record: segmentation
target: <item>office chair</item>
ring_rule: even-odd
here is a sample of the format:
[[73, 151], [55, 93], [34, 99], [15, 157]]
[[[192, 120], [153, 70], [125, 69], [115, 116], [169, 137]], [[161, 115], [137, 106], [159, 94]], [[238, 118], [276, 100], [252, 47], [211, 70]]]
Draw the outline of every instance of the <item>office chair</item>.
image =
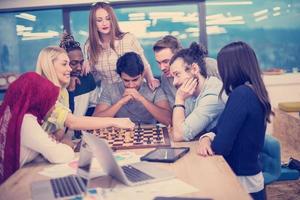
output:
[[259, 159], [262, 165], [262, 169], [264, 178], [264, 184], [267, 185], [275, 181], [295, 180], [299, 179], [300, 174], [298, 170], [294, 169], [291, 169], [287, 166], [281, 165], [281, 159], [280, 144], [278, 140], [274, 137], [268, 134], [266, 134], [265, 139], [263, 150], [259, 156]]
[[280, 144], [278, 140], [272, 136], [268, 134], [266, 134], [263, 149], [259, 156], [259, 159], [262, 165], [262, 170], [264, 178], [264, 184], [266, 185], [271, 183], [275, 181], [280, 177], [281, 173], [281, 159], [280, 148]]

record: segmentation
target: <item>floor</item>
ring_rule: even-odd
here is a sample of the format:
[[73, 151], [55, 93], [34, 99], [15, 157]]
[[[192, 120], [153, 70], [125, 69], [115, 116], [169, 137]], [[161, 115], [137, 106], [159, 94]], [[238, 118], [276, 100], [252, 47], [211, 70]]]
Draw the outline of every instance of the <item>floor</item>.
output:
[[267, 196], [267, 200], [300, 200], [300, 179], [299, 179], [295, 181], [288, 181], [276, 182], [271, 184], [266, 187]]
[[[273, 183], [267, 186], [266, 189], [267, 200], [300, 200], [300, 179], [292, 181], [282, 181]], [[290, 156], [291, 158], [291, 155], [294, 159], [300, 160], [300, 152], [298, 151], [294, 151], [294, 149], [288, 149], [292, 146], [291, 145], [287, 145], [282, 142], [283, 144], [281, 145], [285, 145], [285, 150], [282, 154], [282, 160], [283, 162], [287, 162]]]

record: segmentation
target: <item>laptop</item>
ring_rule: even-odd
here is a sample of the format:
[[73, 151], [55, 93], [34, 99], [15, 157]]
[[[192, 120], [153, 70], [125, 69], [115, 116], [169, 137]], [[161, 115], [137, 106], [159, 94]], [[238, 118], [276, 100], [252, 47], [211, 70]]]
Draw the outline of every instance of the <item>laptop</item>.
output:
[[83, 140], [81, 143], [80, 153], [76, 175], [72, 175], [43, 181], [34, 182], [31, 187], [32, 193], [32, 200], [42, 200], [63, 199], [75, 197], [80, 197], [84, 193], [85, 193], [87, 188], [90, 176], [90, 169], [92, 161], [92, 153], [85, 142]]
[[101, 165], [104, 171], [109, 175], [121, 182], [125, 184], [130, 186], [159, 181], [170, 179], [175, 177], [174, 174], [169, 171], [156, 167], [155, 167], [153, 163], [144, 162], [140, 162], [128, 165], [119, 166], [114, 157], [111, 148], [108, 146], [107, 141], [96, 136], [83, 131], [83, 138], [89, 146], [93, 152], [93, 154]]

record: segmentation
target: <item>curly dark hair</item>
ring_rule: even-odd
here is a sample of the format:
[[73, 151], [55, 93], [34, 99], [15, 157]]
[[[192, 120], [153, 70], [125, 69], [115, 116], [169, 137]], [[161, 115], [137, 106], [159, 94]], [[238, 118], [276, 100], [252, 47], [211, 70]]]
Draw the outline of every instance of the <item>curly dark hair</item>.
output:
[[59, 46], [64, 49], [68, 52], [75, 50], [81, 50], [80, 43], [76, 41], [75, 41], [73, 36], [67, 33], [64, 33], [60, 42]]

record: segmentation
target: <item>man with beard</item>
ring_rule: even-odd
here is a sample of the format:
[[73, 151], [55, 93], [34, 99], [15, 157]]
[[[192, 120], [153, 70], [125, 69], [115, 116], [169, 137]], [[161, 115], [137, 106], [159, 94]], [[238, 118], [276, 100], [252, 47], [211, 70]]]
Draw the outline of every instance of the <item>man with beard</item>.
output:
[[[153, 46], [154, 55], [157, 63], [162, 72], [161, 79], [161, 87], [165, 93], [168, 99], [171, 108], [174, 104], [176, 92], [176, 89], [173, 84], [173, 78], [170, 72], [170, 61], [174, 54], [183, 48], [182, 47], [178, 39], [171, 35], [166, 35], [155, 43]], [[207, 51], [204, 51], [205, 57], [204, 59], [208, 77], [212, 76], [219, 77], [216, 60], [212, 58], [207, 57]], [[185, 113], [186, 115], [190, 114], [190, 113], [194, 106], [192, 101], [188, 98], [185, 102], [185, 108], [186, 106]]]
[[[219, 96], [222, 86], [222, 82], [214, 76], [208, 77], [205, 65], [206, 49], [202, 46], [194, 42], [189, 48], [179, 50], [172, 58], [170, 61], [170, 72], [174, 78], [173, 84], [177, 89], [175, 100], [173, 107], [173, 115], [172, 119], [173, 129], [173, 141], [190, 141], [207, 132], [214, 128], [222, 111], [223, 111], [225, 103]], [[190, 97], [194, 103], [194, 107], [190, 114], [185, 117], [185, 101]]]
[[96, 87], [95, 81], [91, 73], [84, 75], [82, 74], [82, 70], [84, 59], [81, 47], [80, 48], [80, 43], [74, 40], [73, 36], [66, 33], [64, 33], [61, 42], [59, 46], [64, 49], [65, 49], [71, 62], [69, 64], [72, 69], [71, 74], [71, 78], [70, 83], [68, 87], [69, 99], [69, 106], [72, 112], [76, 115], [92, 115], [94, 107], [92, 103], [92, 99], [95, 94], [93, 94], [99, 91], [95, 89]]

